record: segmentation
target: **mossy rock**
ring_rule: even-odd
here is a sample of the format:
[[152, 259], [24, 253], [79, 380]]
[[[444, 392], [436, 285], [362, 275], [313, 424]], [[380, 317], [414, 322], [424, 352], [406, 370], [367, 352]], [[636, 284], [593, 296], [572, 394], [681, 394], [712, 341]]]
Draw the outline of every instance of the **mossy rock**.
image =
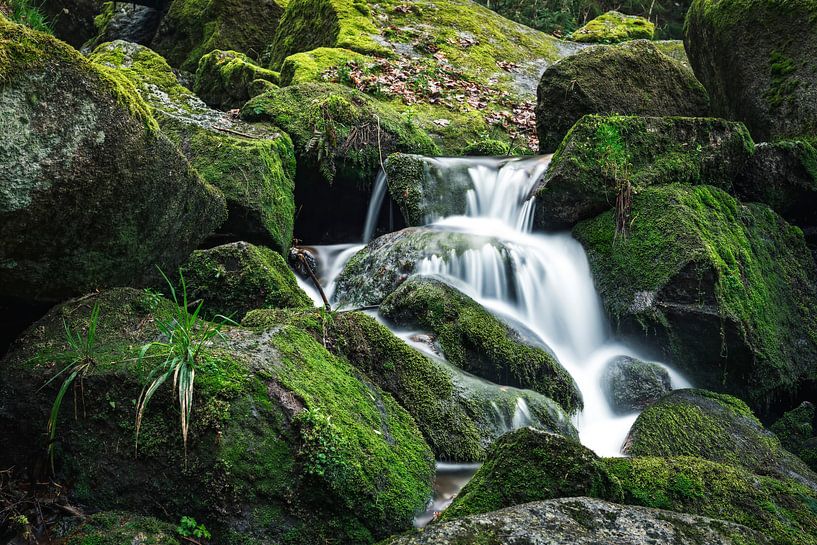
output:
[[151, 47], [165, 57], [172, 66], [191, 72], [195, 71], [201, 58], [213, 50], [234, 50], [245, 54], [257, 60], [273, 40], [287, 4], [286, 0], [172, 0], [153, 41]]
[[181, 270], [188, 290], [188, 297], [191, 301], [198, 300], [203, 301], [206, 319], [211, 319], [218, 314], [239, 321], [251, 310], [261, 308], [312, 307], [312, 301], [298, 285], [294, 275], [281, 255], [267, 248], [241, 242], [236, 242], [205, 250], [196, 250]]
[[611, 499], [615, 501], [622, 496], [618, 482], [610, 477], [605, 467], [595, 454], [575, 440], [528, 428], [523, 428], [502, 436], [491, 449], [486, 461], [440, 517], [443, 521], [475, 514], [486, 513], [514, 505], [536, 501], [565, 497], [586, 496]]
[[481, 156], [498, 157], [511, 155], [512, 147], [509, 143], [502, 141], [488, 138], [472, 142], [467, 145], [463, 151], [463, 155], [468, 156]]
[[462, 462], [482, 461], [490, 444], [512, 427], [520, 399], [525, 402], [531, 418], [529, 424], [541, 429], [576, 438], [577, 434], [568, 417], [556, 403], [536, 392], [495, 385], [469, 377], [454, 367], [420, 353], [398, 338], [371, 316], [358, 312], [343, 312], [332, 315], [317, 309], [308, 311], [257, 310], [249, 313], [242, 323], [246, 327], [263, 328], [278, 324], [292, 323], [309, 331], [317, 339], [322, 341], [332, 353], [345, 358], [384, 390], [390, 393], [414, 418], [438, 460]]
[[615, 212], [609, 211], [576, 226], [572, 233], [585, 247], [598, 291], [619, 335], [638, 339], [655, 349], [651, 359], [669, 363], [700, 387], [731, 393], [747, 401], [758, 414], [784, 410], [790, 395], [812, 384], [815, 378], [814, 362], [817, 357], [817, 271], [800, 229], [790, 225], [763, 204], [741, 204], [725, 192], [711, 186], [672, 185], [646, 188], [633, 196], [626, 234], [617, 234]]
[[581, 396], [572, 378], [552, 355], [543, 349], [526, 344], [519, 335], [472, 299], [458, 290], [436, 279], [414, 276], [404, 282], [381, 303], [380, 313], [399, 327], [425, 330], [433, 333], [447, 361], [468, 372], [495, 383], [534, 390], [555, 400], [571, 415], [582, 408]]
[[744, 201], [765, 203], [789, 222], [803, 228], [809, 242], [813, 244], [817, 229], [817, 150], [811, 143], [801, 140], [757, 144], [754, 153], [734, 183], [736, 195]]
[[361, 63], [370, 58], [348, 49], [321, 47], [312, 50], [294, 54], [287, 57], [281, 67], [281, 85], [285, 86], [306, 83], [320, 82], [328, 70], [345, 68], [350, 63]]
[[753, 473], [772, 476], [782, 480], [795, 480], [817, 492], [817, 476], [805, 464], [783, 448], [777, 437], [763, 426], [745, 403], [734, 397], [702, 390], [685, 389], [673, 391], [643, 411], [633, 425], [625, 445], [625, 452], [633, 456], [694, 456], [735, 466], [743, 466]]
[[225, 220], [225, 199], [195, 173], [174, 146], [159, 131], [148, 106], [128, 80], [115, 71], [91, 63], [72, 48], [54, 37], [0, 20], [0, 178], [4, 180], [0, 196], [0, 224], [4, 225], [0, 248], [0, 295], [52, 302], [102, 286], [147, 284], [156, 278], [156, 265], [171, 271]]
[[665, 55], [653, 42], [637, 40], [616, 46], [589, 48], [548, 67], [542, 75], [537, 91], [536, 122], [541, 152], [548, 153], [556, 149], [573, 124], [586, 114], [616, 114], [646, 116], [705, 116], [708, 111], [708, 98], [705, 90], [690, 71], [676, 60]]
[[610, 44], [623, 42], [638, 39], [652, 40], [655, 32], [655, 25], [649, 20], [639, 16], [626, 15], [617, 11], [609, 11], [592, 20], [571, 34], [570, 39], [577, 42]]
[[626, 413], [642, 410], [671, 390], [671, 382], [669, 374], [666, 369], [655, 363], [645, 362], [626, 356], [619, 356], [608, 363], [602, 376], [604, 390], [611, 408], [618, 413]]
[[459, 256], [470, 249], [479, 249], [489, 244], [503, 252], [504, 248], [501, 242], [488, 237], [456, 232], [449, 232], [419, 227], [410, 227], [378, 237], [354, 255], [347, 263], [336, 282], [335, 297], [339, 304], [351, 307], [377, 306], [404, 281], [416, 271], [416, 265], [425, 258], [449, 256], [453, 254]]
[[691, 64], [698, 78], [708, 90], [712, 103], [712, 112], [719, 116], [744, 122], [757, 141], [774, 141], [779, 139], [810, 138], [817, 136], [817, 66], [813, 61], [817, 56], [817, 7], [813, 0], [747, 0], [739, 2], [724, 0], [693, 0], [686, 21], [684, 41]]
[[775, 543], [765, 537], [763, 531], [756, 531], [740, 525], [715, 519], [648, 508], [620, 505], [597, 499], [578, 497], [527, 503], [480, 515], [475, 515], [430, 525], [422, 530], [394, 538], [384, 543], [391, 545], [461, 545], [465, 544], [504, 545], [511, 543], [534, 543], [542, 545], [597, 545], [602, 542], [620, 545], [668, 544], [679, 545], [771, 545]]
[[655, 40], [653, 43], [661, 52], [677, 61], [690, 70], [692, 69], [684, 47], [683, 41], [679, 39], [673, 40]]
[[716, 463], [699, 458], [682, 456], [669, 458], [654, 457], [612, 458], [603, 460], [609, 475], [619, 483], [623, 492], [623, 503], [711, 517], [742, 525], [764, 535], [775, 545], [803, 545], [817, 543], [817, 497], [812, 490], [790, 481], [755, 475], [739, 467]]
[[782, 446], [787, 450], [796, 455], [813, 470], [817, 472], [817, 434], [814, 428], [815, 416], [815, 407], [810, 401], [802, 402], [798, 407], [787, 412], [769, 428], [780, 440]]
[[121, 511], [107, 511], [94, 514], [89, 517], [74, 531], [67, 538], [64, 545], [121, 545], [125, 544], [136, 545], [180, 545], [184, 541], [179, 536], [174, 526], [151, 517], [144, 517]]
[[196, 74], [193, 90], [209, 107], [225, 110], [242, 107], [249, 99], [258, 94], [253, 92], [256, 80], [263, 80], [277, 85], [279, 81], [279, 74], [257, 65], [246, 55], [240, 52], [215, 50], [203, 56], [199, 62]]
[[167, 62], [158, 54], [145, 47], [121, 41], [100, 45], [90, 57], [94, 62], [117, 69], [134, 84], [141, 95], [150, 105], [162, 131], [180, 148], [203, 179], [222, 191], [227, 200], [229, 216], [218, 232], [229, 237], [263, 242], [282, 254], [287, 252], [291, 243], [295, 210], [293, 192], [295, 168], [295, 157], [291, 139], [274, 127], [264, 124], [251, 124], [233, 120], [226, 114], [209, 108], [189, 90], [181, 85]]
[[704, 118], [615, 116], [587, 115], [576, 123], [557, 150], [543, 179], [534, 190], [537, 200], [534, 223], [542, 229], [564, 229], [612, 208], [623, 185], [628, 183], [635, 194], [650, 186], [676, 183], [709, 184], [732, 192], [733, 181], [741, 172], [754, 151], [754, 144], [743, 124], [718, 119]]
[[[139, 358], [143, 343], [163, 339], [154, 320], [172, 320], [172, 304], [161, 298], [138, 290], [120, 289], [96, 294], [56, 307], [22, 336], [0, 365], [0, 433], [10, 441], [0, 454], [3, 465], [34, 472], [44, 446], [46, 423], [60, 380], [41, 387], [65, 365], [64, 323], [75, 332], [87, 328], [92, 307], [99, 304], [99, 321], [92, 356], [95, 363], [85, 376], [83, 389], [67, 393], [57, 426], [56, 471], [71, 500], [94, 509], [118, 509], [175, 520], [186, 514], [205, 524], [219, 543], [281, 544], [286, 543], [319, 544], [329, 539], [348, 544], [368, 543], [411, 527], [413, 514], [424, 506], [431, 491], [433, 456], [411, 416], [348, 361], [331, 354], [305, 330], [285, 324], [261, 331], [231, 328], [199, 351], [191, 424], [186, 452], [182, 444], [178, 412], [169, 382], [159, 390], [144, 415], [137, 452], [134, 448], [134, 403], [151, 367], [162, 360]], [[75, 418], [71, 411], [76, 393], [84, 410]]]
[[299, 208], [296, 230], [298, 238], [313, 243], [352, 240], [360, 237], [374, 179], [381, 166], [381, 160], [396, 151], [432, 155], [438, 150], [429, 135], [386, 103], [380, 102], [353, 89], [341, 85], [325, 83], [310, 83], [290, 86], [252, 98], [241, 110], [241, 118], [247, 121], [266, 121], [280, 127], [292, 137], [298, 162], [295, 198]]
[[[121, 40], [136, 43], [142, 45], [149, 45], [156, 33], [162, 17], [161, 4], [162, 0], [156, 0], [153, 5], [130, 4], [119, 2], [106, 2], [102, 3], [99, 13], [94, 19], [97, 34], [82, 45], [82, 52], [90, 52], [100, 44], [117, 40]], [[141, 0], [147, 4], [151, 3]]]

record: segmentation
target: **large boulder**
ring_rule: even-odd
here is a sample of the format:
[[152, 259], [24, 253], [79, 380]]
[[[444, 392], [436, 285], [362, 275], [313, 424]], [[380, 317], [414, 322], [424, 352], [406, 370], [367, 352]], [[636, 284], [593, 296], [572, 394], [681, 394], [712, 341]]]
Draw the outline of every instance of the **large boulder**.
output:
[[100, 45], [90, 57], [96, 62], [113, 68], [132, 81], [143, 98], [150, 104], [162, 130], [182, 151], [204, 180], [219, 188], [226, 197], [229, 216], [218, 232], [229, 237], [263, 242], [284, 255], [291, 244], [294, 216], [293, 192], [295, 160], [291, 139], [276, 128], [265, 124], [250, 124], [232, 119], [229, 115], [210, 109], [190, 91], [181, 85], [170, 67], [161, 56], [143, 46], [121, 41]]
[[281, 255], [267, 248], [243, 242], [236, 242], [209, 249], [195, 251], [181, 269], [190, 300], [202, 300], [205, 306], [205, 318], [210, 319], [217, 315], [228, 317], [238, 322], [251, 310], [261, 308], [312, 307], [312, 301], [298, 285], [293, 273]]
[[628, 185], [635, 194], [649, 186], [674, 183], [709, 184], [731, 192], [733, 181], [743, 169], [754, 150], [754, 144], [743, 124], [716, 119], [699, 118], [613, 116], [588, 115], [579, 120], [570, 131], [554, 156], [543, 178], [532, 192], [537, 198], [534, 222], [541, 229], [565, 229], [613, 207], [618, 194]]
[[226, 215], [223, 196], [199, 178], [176, 148], [161, 134], [149, 108], [126, 79], [110, 69], [93, 64], [69, 46], [52, 37], [0, 20], [0, 93], [0, 223], [3, 233], [0, 248], [0, 295], [54, 302], [96, 287], [143, 284], [155, 278], [157, 265], [165, 269], [174, 269], [206, 237], [221, 224]]
[[643, 411], [636, 420], [625, 443], [625, 452], [633, 456], [696, 456], [713, 461], [744, 467], [756, 474], [769, 475], [782, 480], [795, 480], [817, 492], [817, 476], [799, 459], [784, 449], [776, 436], [764, 428], [744, 402], [732, 396], [705, 391], [687, 389], [674, 391]]
[[94, 19], [94, 24], [97, 30], [96, 35], [82, 45], [82, 52], [91, 51], [99, 45], [110, 41], [121, 40], [148, 46], [155, 35], [162, 17], [162, 7], [158, 4], [163, 0], [157, 0], [153, 6], [109, 1], [102, 4], [100, 13]]
[[214, 50], [235, 50], [246, 54], [257, 60], [272, 41], [287, 2], [280, 0], [218, 0], [203, 2], [196, 0], [172, 0], [153, 41], [151, 47], [164, 56], [172, 66], [191, 72], [195, 71], [201, 57]]
[[187, 445], [183, 444], [171, 380], [158, 390], [143, 416], [137, 451], [134, 447], [134, 402], [148, 379], [148, 371], [163, 362], [162, 349], [156, 346], [141, 357], [143, 343], [166, 340], [155, 321], [170, 324], [184, 310], [156, 295], [132, 289], [115, 289], [75, 300], [53, 309], [22, 336], [0, 365], [0, 434], [4, 439], [0, 464], [37, 476], [36, 467], [45, 452], [46, 423], [63, 377], [47, 382], [78, 356], [65, 344], [65, 330], [85, 332], [93, 310], [98, 304], [99, 317], [88, 370], [82, 376], [82, 388], [68, 389], [56, 427], [56, 472], [70, 500], [96, 510], [120, 509], [177, 521], [184, 515], [206, 522], [216, 542], [268, 545], [296, 542], [312, 545], [330, 540], [351, 545], [367, 543], [410, 528], [414, 513], [423, 507], [432, 490], [433, 456], [411, 416], [347, 360], [332, 354], [306, 331], [288, 323], [257, 331], [228, 327], [209, 343], [197, 348], [193, 403]]
[[303, 327], [335, 354], [345, 358], [385, 391], [389, 392], [414, 418], [438, 460], [463, 462], [483, 461], [486, 450], [497, 438], [514, 428], [527, 425], [575, 438], [579, 437], [568, 417], [557, 403], [535, 392], [492, 384], [472, 377], [438, 359], [427, 357], [398, 338], [371, 316], [357, 312], [340, 313], [331, 318], [320, 310], [295, 311], [258, 310], [248, 314], [241, 324], [256, 329], [291, 323]]
[[815, 430], [815, 406], [809, 402], [804, 402], [794, 409], [787, 412], [769, 428], [779, 438], [783, 447], [796, 455], [813, 470], [817, 472], [817, 430]]
[[247, 55], [234, 51], [227, 51], [215, 50], [202, 57], [198, 64], [193, 91], [207, 104], [211, 107], [226, 110], [242, 107], [253, 95], [254, 90], [265, 86], [258, 81], [277, 84], [279, 80], [279, 74], [256, 65]]
[[651, 42], [642, 39], [616, 46], [589, 48], [564, 59], [547, 68], [541, 78], [537, 91], [536, 122], [541, 153], [549, 153], [555, 151], [572, 125], [584, 115], [589, 113], [652, 116], [705, 116], [708, 110], [707, 93], [690, 71], [680, 63], [664, 54]]
[[724, 0], [693, 0], [688, 14], [684, 41], [693, 70], [710, 94], [713, 114], [744, 122], [757, 140], [766, 141], [797, 137], [814, 138], [817, 133], [817, 65], [813, 62], [817, 54], [817, 9], [810, 0], [750, 0], [739, 2]]
[[618, 482], [610, 477], [601, 460], [591, 451], [575, 440], [528, 428], [524, 428], [502, 436], [492, 447], [487, 460], [444, 512], [441, 517], [446, 520], [493, 511], [514, 505], [536, 501], [565, 497], [586, 496], [616, 500], [622, 495]]
[[534, 543], [538, 545], [597, 545], [602, 542], [622, 545], [772, 545], [772, 541], [765, 537], [763, 531], [756, 531], [740, 525], [709, 518], [640, 507], [624, 506], [596, 499], [577, 497], [528, 503], [485, 514], [476, 515], [431, 525], [421, 531], [393, 538], [385, 543], [389, 545], [457, 545], [465, 543], [478, 543], [482, 545], [503, 545], [511, 543]]
[[526, 344], [519, 335], [464, 293], [434, 278], [414, 276], [403, 283], [383, 301], [380, 307], [381, 314], [402, 329], [418, 329], [432, 333], [447, 361], [470, 373], [499, 384], [531, 389], [556, 400], [568, 413], [575, 413], [582, 408], [581, 396], [575, 383], [553, 355], [543, 349]]
[[375, 177], [387, 155], [396, 151], [434, 155], [437, 149], [429, 135], [389, 105], [342, 85], [326, 83], [311, 83], [291, 86], [265, 93], [250, 100], [241, 110], [242, 119], [249, 121], [266, 121], [280, 127], [293, 138], [297, 160], [296, 201], [300, 208], [296, 229], [299, 238], [310, 243], [347, 241], [360, 238]]
[[700, 387], [732, 393], [747, 401], [761, 415], [783, 410], [790, 395], [813, 388], [817, 355], [817, 270], [800, 230], [788, 224], [763, 204], [741, 204], [722, 190], [707, 185], [691, 186], [677, 184], [647, 188], [633, 196], [627, 233], [617, 233], [617, 216], [612, 210], [576, 226], [572, 233], [585, 247], [598, 291], [619, 335], [640, 341], [655, 352], [650, 358], [673, 365]]
[[644, 39], [651, 40], [655, 32], [655, 25], [643, 17], [623, 14], [617, 11], [609, 11], [593, 19], [570, 34], [570, 40], [586, 43], [598, 43], [613, 44], [638, 39]]
[[657, 363], [645, 362], [626, 356], [619, 356], [608, 363], [602, 376], [603, 387], [609, 403], [613, 410], [620, 413], [636, 412], [643, 409], [671, 390], [671, 381], [668, 371]]

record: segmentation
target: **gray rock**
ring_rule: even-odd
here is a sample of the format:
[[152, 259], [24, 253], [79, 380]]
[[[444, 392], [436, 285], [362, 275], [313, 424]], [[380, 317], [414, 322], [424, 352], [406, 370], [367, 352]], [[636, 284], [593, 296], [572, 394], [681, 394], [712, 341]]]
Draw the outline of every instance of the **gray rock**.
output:
[[771, 543], [762, 534], [736, 524], [714, 519], [649, 508], [623, 506], [600, 500], [581, 497], [528, 503], [481, 515], [474, 515], [461, 519], [428, 526], [421, 532], [398, 537], [386, 542], [390, 545], [457, 545], [465, 543], [478, 543], [482, 545], [594, 545], [605, 544], [628, 545], [761, 545]]
[[667, 393], [671, 390], [671, 383], [668, 371], [655, 363], [643, 362], [627, 356], [619, 356], [609, 363], [602, 378], [603, 385], [609, 402], [615, 411], [623, 413], [641, 410]]

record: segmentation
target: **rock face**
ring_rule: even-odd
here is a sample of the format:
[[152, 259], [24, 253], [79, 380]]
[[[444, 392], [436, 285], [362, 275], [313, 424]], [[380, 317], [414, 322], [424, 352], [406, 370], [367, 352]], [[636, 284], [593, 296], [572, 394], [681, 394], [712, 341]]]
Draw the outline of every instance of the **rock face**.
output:
[[472, 374], [499, 384], [531, 389], [556, 400], [570, 415], [582, 407], [581, 397], [573, 380], [552, 355], [544, 350], [524, 343], [520, 336], [465, 294], [436, 279], [412, 276], [384, 300], [380, 307], [381, 314], [401, 328], [420, 329], [434, 334], [444, 356], [452, 364]]
[[614, 207], [618, 194], [627, 183], [636, 194], [648, 186], [676, 183], [709, 184], [731, 192], [734, 179], [741, 173], [754, 150], [754, 144], [743, 124], [708, 118], [684, 118], [587, 115], [574, 125], [553, 158], [542, 180], [533, 191], [537, 199], [534, 222], [541, 229], [564, 229]]
[[203, 300], [206, 312], [206, 318], [211, 319], [216, 315], [226, 316], [238, 322], [251, 310], [259, 308], [312, 307], [312, 301], [298, 285], [292, 272], [281, 255], [269, 249], [242, 242], [237, 242], [205, 250], [196, 250], [182, 268], [190, 300]]
[[700, 390], [676, 390], [643, 411], [633, 425], [624, 450], [632, 456], [698, 456], [713, 461], [744, 467], [756, 474], [769, 475], [782, 480], [795, 480], [817, 492], [817, 476], [799, 459], [783, 448], [775, 435], [763, 427], [745, 403], [731, 396]]
[[619, 484], [609, 476], [600, 459], [588, 449], [574, 440], [528, 428], [524, 428], [507, 434], [500, 438], [491, 449], [487, 460], [442, 515], [443, 521], [476, 514], [485, 513], [527, 502], [577, 496], [588, 496], [615, 499], [621, 496]]
[[813, 61], [817, 54], [817, 19], [814, 4], [808, 0], [785, 2], [774, 0], [752, 0], [738, 3], [722, 0], [694, 0], [690, 8], [685, 29], [685, 46], [694, 71], [709, 92], [713, 112], [718, 116], [745, 122], [756, 140], [767, 141], [797, 137], [813, 138], [817, 131], [817, 68]]
[[[99, 45], [110, 41], [121, 40], [148, 46], [155, 35], [162, 17], [162, 10], [158, 5], [152, 7], [136, 4], [127, 4], [119, 2], [105, 2], [101, 8], [101, 12], [94, 19], [94, 24], [97, 29], [96, 35], [82, 46], [83, 51], [91, 51]], [[157, 0], [157, 5], [162, 0]]]
[[655, 25], [649, 20], [642, 17], [623, 14], [617, 11], [609, 11], [592, 20], [571, 34], [570, 39], [577, 42], [613, 44], [638, 39], [652, 40], [655, 30]]
[[719, 520], [647, 508], [623, 506], [600, 500], [580, 497], [536, 502], [515, 506], [498, 511], [430, 525], [421, 532], [394, 538], [386, 543], [390, 545], [457, 545], [463, 543], [478, 543], [486, 545], [502, 545], [510, 543], [534, 543], [538, 545], [595, 545], [599, 543], [614, 543], [618, 545], [705, 545], [716, 543], [722, 545], [763, 545], [772, 543], [763, 534], [740, 525]]
[[287, 2], [277, 0], [218, 0], [207, 2], [195, 0], [172, 0], [153, 41], [151, 47], [167, 59], [172, 66], [194, 72], [202, 56], [214, 50], [236, 50], [257, 59], [272, 41]]
[[270, 125], [238, 122], [223, 113], [210, 109], [191, 92], [180, 84], [169, 66], [162, 57], [145, 47], [130, 43], [118, 41], [99, 46], [91, 56], [94, 61], [116, 69], [133, 82], [142, 97], [150, 104], [162, 130], [182, 151], [204, 180], [219, 188], [226, 197], [229, 215], [219, 232], [230, 237], [263, 242], [283, 254], [287, 253], [291, 242], [294, 217], [293, 187], [294, 183], [295, 159], [291, 139]]
[[644, 362], [625, 356], [620, 356], [609, 363], [602, 378], [608, 400], [613, 409], [620, 413], [634, 412], [645, 408], [671, 390], [671, 382], [668, 372], [662, 366], [652, 363]]
[[247, 121], [267, 121], [279, 127], [292, 137], [298, 162], [296, 190], [296, 201], [300, 208], [296, 230], [298, 238], [313, 243], [355, 240], [361, 236], [375, 176], [381, 167], [381, 159], [394, 152], [418, 153], [433, 156], [438, 149], [427, 133], [410, 122], [390, 106], [346, 86], [324, 83], [311, 83], [285, 87], [253, 98], [242, 108], [241, 117]]
[[[367, 543], [410, 528], [414, 512], [423, 507], [431, 490], [433, 456], [411, 416], [344, 358], [332, 355], [306, 331], [287, 323], [262, 331], [232, 328], [199, 351], [189, 438], [186, 451], [179, 431], [179, 416], [170, 382], [161, 387], [143, 416], [138, 452], [134, 453], [134, 412], [132, 403], [145, 383], [148, 369], [162, 362], [161, 349], [153, 347], [141, 362], [139, 356], [143, 343], [163, 339], [154, 320], [169, 320], [179, 311], [168, 301], [135, 289], [115, 289], [64, 304], [34, 325], [0, 364], [0, 434], [8, 441], [0, 453], [0, 463], [23, 471], [36, 469], [50, 409], [62, 379], [41, 387], [76, 356], [64, 345], [65, 327], [80, 332], [87, 328], [92, 307], [99, 304], [99, 321], [91, 357], [94, 363], [84, 377], [83, 390], [68, 390], [57, 425], [56, 477], [67, 483], [70, 499], [92, 509], [124, 509], [139, 515], [153, 515], [176, 521], [184, 514], [206, 522], [217, 543], [238, 542], [270, 545], [293, 541], [311, 545], [331, 539], [348, 545]], [[83, 397], [86, 416], [72, 414], [73, 394]]]
[[245, 54], [234, 51], [227, 51], [215, 50], [202, 57], [197, 67], [194, 91], [205, 103], [214, 108], [225, 110], [242, 107], [253, 95], [253, 91], [256, 87], [253, 82], [260, 80], [274, 84], [278, 83], [279, 75], [275, 72], [268, 70], [257, 65]]
[[650, 358], [670, 363], [698, 386], [729, 392], [746, 400], [759, 415], [771, 411], [776, 400], [785, 399], [799, 389], [808, 389], [815, 379], [813, 362], [817, 356], [817, 293], [815, 264], [799, 229], [788, 224], [763, 204], [740, 204], [723, 191], [710, 186], [671, 185], [647, 188], [633, 196], [627, 236], [616, 235], [616, 216], [612, 210], [576, 226], [572, 233], [585, 246], [598, 291], [619, 335], [639, 339], [659, 352]]
[[541, 153], [554, 152], [572, 125], [584, 115], [589, 113], [652, 116], [705, 116], [708, 110], [707, 92], [690, 71], [677, 61], [664, 54], [650, 41], [638, 40], [617, 46], [592, 48], [581, 51], [548, 67], [542, 76], [537, 91], [536, 121]]
[[[437, 459], [461, 462], [483, 461], [486, 450], [496, 439], [516, 426], [529, 425], [573, 438], [578, 436], [567, 415], [554, 401], [532, 391], [492, 384], [467, 375], [455, 367], [424, 355], [401, 340], [370, 316], [357, 312], [341, 313], [332, 320], [319, 310], [305, 311], [258, 310], [249, 313], [242, 323], [245, 327], [264, 328], [289, 323], [305, 328], [318, 340], [324, 340], [332, 353], [345, 358], [385, 391], [389, 392], [414, 418]], [[523, 402], [527, 415], [519, 406]]]
[[4, 225], [0, 248], [0, 295], [52, 302], [99, 286], [137, 285], [155, 277], [155, 265], [171, 270], [184, 260], [196, 245], [220, 225], [226, 216], [223, 197], [194, 173], [184, 158], [160, 132], [147, 106], [126, 79], [109, 69], [92, 64], [67, 45], [49, 36], [0, 20], [0, 94], [0, 181], [0, 224]]
[[795, 454], [813, 470], [817, 472], [817, 434], [814, 429], [815, 407], [811, 402], [803, 402], [800, 406], [786, 413], [769, 428], [779, 438], [782, 446], [790, 452]]

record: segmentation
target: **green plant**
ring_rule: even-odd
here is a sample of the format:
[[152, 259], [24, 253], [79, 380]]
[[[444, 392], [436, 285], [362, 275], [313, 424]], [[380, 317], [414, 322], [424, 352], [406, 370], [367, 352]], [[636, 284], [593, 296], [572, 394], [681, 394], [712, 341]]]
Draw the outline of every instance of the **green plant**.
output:
[[63, 323], [68, 350], [59, 355], [59, 359], [67, 359], [68, 363], [64, 368], [45, 383], [43, 388], [61, 376], [66, 376], [53, 403], [47, 425], [48, 443], [47, 449], [53, 472], [58, 418], [63, 400], [72, 384], [75, 390], [74, 403], [74, 413], [77, 418], [76, 389], [80, 389], [80, 397], [84, 398], [84, 378], [96, 363], [93, 354], [99, 317], [99, 308], [98, 304], [93, 307], [86, 334], [72, 329], [64, 319]]
[[[5, 1], [0, 0], [0, 11], [7, 12], [10, 19], [15, 22], [29, 27], [35, 30], [52, 34], [51, 23], [41, 10], [41, 4], [36, 5], [32, 4], [31, 0], [11, 0]], [[6, 10], [1, 9], [5, 6]]]
[[[225, 324], [235, 324], [229, 318], [219, 315], [215, 316], [216, 322], [208, 322], [200, 318], [203, 302], [189, 303], [184, 275], [179, 272], [182, 297], [180, 301], [173, 283], [160, 271], [170, 289], [171, 298], [175, 304], [174, 311], [168, 320], [156, 315], [156, 323], [163, 340], [150, 342], [143, 346], [139, 355], [140, 364], [148, 358], [154, 358], [161, 361], [150, 371], [146, 384], [141, 393], [137, 402], [136, 429], [136, 446], [138, 450], [138, 439], [144, 412], [155, 393], [168, 378], [173, 377], [173, 386], [177, 391], [180, 408], [181, 428], [186, 457], [189, 426], [194, 394], [195, 371], [202, 365], [203, 350], [206, 344], [214, 338], [222, 335], [221, 330]], [[195, 309], [191, 314], [189, 306], [196, 303]]]
[[210, 539], [211, 535], [204, 524], [199, 524], [193, 517], [183, 516], [181, 519], [177, 529], [178, 534], [185, 538]]

